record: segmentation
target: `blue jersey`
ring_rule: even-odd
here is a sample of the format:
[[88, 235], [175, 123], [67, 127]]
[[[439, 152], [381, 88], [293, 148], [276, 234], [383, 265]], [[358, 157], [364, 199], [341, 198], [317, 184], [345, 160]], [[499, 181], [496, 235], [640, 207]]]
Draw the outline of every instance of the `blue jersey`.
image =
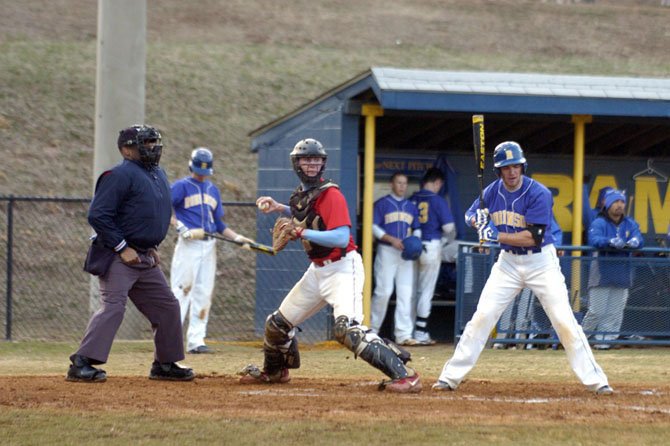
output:
[[[626, 242], [634, 237], [640, 241], [639, 248], [643, 247], [644, 243], [638, 224], [631, 217], [625, 217], [617, 224], [610, 219], [602, 212], [592, 223], [588, 232], [588, 242], [591, 246], [606, 250], [598, 252], [597, 257], [630, 257], [633, 253], [629, 250], [615, 249], [608, 251], [610, 239], [620, 237]], [[626, 288], [632, 286], [632, 273], [631, 264], [626, 261], [610, 261], [598, 262], [597, 268], [592, 268], [589, 280], [589, 286], [608, 286]]]
[[448, 204], [444, 198], [429, 190], [423, 189], [414, 193], [410, 199], [419, 209], [419, 220], [421, 227], [421, 240], [428, 241], [441, 238], [442, 234], [442, 226], [450, 223], [454, 223], [454, 219]]
[[373, 223], [381, 228], [388, 234], [401, 240], [411, 235], [412, 231], [419, 228], [418, 211], [415, 205], [407, 199], [398, 200], [390, 194], [377, 200], [374, 204], [374, 208]]
[[[498, 179], [486, 187], [483, 193], [485, 206], [489, 211], [491, 220], [500, 233], [516, 233], [525, 230], [528, 224], [545, 225], [544, 237], [541, 246], [556, 243], [550, 227], [553, 217], [552, 211], [553, 203], [553, 197], [550, 190], [538, 182], [525, 176], [523, 176], [521, 188], [513, 192], [509, 192], [504, 186], [502, 179]], [[479, 207], [479, 196], [473, 203], [466, 213], [466, 220], [469, 224], [471, 218], [475, 216], [476, 211]], [[500, 243], [502, 248], [514, 252], [527, 252], [529, 248], [521, 248]]]
[[217, 232], [221, 233], [225, 230], [226, 226], [223, 222], [224, 210], [221, 204], [220, 194], [218, 189], [214, 184], [207, 180], [200, 182], [191, 177], [185, 177], [175, 182], [171, 187], [172, 205], [174, 209], [176, 218], [190, 229], [201, 228], [210, 233]]

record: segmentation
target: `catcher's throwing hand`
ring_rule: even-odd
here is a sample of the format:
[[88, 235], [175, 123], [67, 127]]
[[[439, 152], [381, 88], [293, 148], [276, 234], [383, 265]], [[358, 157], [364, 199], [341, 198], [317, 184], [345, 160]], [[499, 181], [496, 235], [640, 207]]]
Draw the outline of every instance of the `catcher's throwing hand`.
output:
[[281, 251], [290, 241], [298, 239], [301, 235], [303, 229], [295, 225], [291, 218], [284, 217], [280, 217], [276, 221], [272, 231], [273, 249], [277, 252]]
[[266, 214], [273, 212], [283, 212], [283, 206], [275, 201], [274, 199], [268, 196], [261, 196], [256, 201], [256, 205], [260, 211]]

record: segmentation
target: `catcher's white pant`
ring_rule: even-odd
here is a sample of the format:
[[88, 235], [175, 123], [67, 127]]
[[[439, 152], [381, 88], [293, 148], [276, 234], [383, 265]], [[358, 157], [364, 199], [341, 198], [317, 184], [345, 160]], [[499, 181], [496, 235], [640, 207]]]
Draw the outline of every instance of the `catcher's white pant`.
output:
[[180, 305], [182, 324], [188, 318], [187, 343], [186, 350], [191, 350], [205, 344], [205, 338], [215, 279], [216, 265], [216, 243], [215, 239], [205, 240], [186, 240], [179, 236], [174, 253], [171, 268], [171, 288]]
[[363, 320], [363, 293], [364, 273], [362, 260], [360, 254], [356, 251], [351, 251], [338, 261], [319, 267], [312, 263], [284, 299], [279, 307], [279, 311], [293, 326], [297, 326], [320, 310], [328, 304], [332, 306], [335, 320], [342, 315], [347, 316], [350, 322], [355, 321], [360, 324]]
[[371, 309], [370, 328], [378, 333], [385, 318], [390, 298], [395, 288], [396, 300], [396, 307], [394, 317], [394, 335], [397, 343], [401, 343], [408, 339], [412, 338], [414, 320], [412, 307], [413, 303], [414, 261], [405, 260], [401, 257], [402, 252], [391, 246], [378, 244], [374, 264], [375, 287], [371, 301]]
[[417, 296], [416, 313], [416, 317], [428, 318], [430, 315], [435, 288], [439, 275], [442, 259], [442, 248], [440, 239], [436, 239], [423, 242], [424, 250], [418, 260], [418, 275], [416, 291]]
[[555, 246], [547, 245], [539, 253], [524, 255], [517, 255], [502, 251], [483, 289], [475, 314], [467, 324], [453, 355], [445, 364], [439, 378], [455, 389], [475, 364], [484, 347], [492, 329], [504, 310], [524, 286], [531, 289], [542, 305], [564, 347], [571, 367], [582, 383], [590, 390], [594, 391], [608, 383], [607, 377], [595, 359], [582, 329], [575, 318], [570, 305], [564, 276], [561, 272]]
[[594, 287], [589, 290], [589, 305], [588, 310], [582, 322], [583, 329], [588, 332], [592, 331], [605, 332], [608, 334], [600, 334], [594, 335], [594, 339], [601, 340], [613, 340], [618, 338], [623, 319], [625, 307], [628, 299], [629, 291], [627, 288], [608, 287]]

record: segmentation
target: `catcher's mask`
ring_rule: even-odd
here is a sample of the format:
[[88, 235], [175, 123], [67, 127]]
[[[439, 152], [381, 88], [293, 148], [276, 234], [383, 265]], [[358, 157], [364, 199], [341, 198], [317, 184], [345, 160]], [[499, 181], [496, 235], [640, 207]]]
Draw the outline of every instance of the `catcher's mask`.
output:
[[208, 176], [213, 174], [213, 156], [211, 151], [207, 148], [203, 147], [199, 147], [194, 150], [191, 154], [191, 158], [189, 162], [189, 170], [194, 173], [199, 175]]
[[160, 132], [152, 127], [144, 125], [134, 125], [134, 126], [121, 130], [117, 142], [119, 150], [125, 146], [138, 148], [140, 160], [146, 168], [158, 166], [161, 157], [163, 145]]
[[494, 151], [494, 170], [497, 175], [500, 176], [500, 169], [505, 166], [514, 165], [522, 165], [522, 173], [526, 174], [527, 164], [522, 148], [518, 143], [511, 141], [507, 141], [497, 145]]
[[[327, 154], [320, 142], [314, 139], [309, 138], [300, 141], [295, 145], [290, 155], [290, 156], [294, 170], [301, 181], [306, 185], [313, 185], [317, 184], [321, 181], [323, 173], [326, 167]], [[299, 159], [307, 157], [319, 157], [323, 159], [323, 164], [320, 170], [315, 177], [306, 176], [299, 165]]]

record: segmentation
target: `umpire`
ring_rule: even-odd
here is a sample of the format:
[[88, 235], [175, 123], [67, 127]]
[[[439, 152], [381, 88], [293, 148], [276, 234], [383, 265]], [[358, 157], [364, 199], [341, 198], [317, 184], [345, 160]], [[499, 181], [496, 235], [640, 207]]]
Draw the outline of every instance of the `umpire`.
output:
[[127, 299], [130, 298], [140, 312], [151, 322], [155, 346], [154, 361], [149, 375], [150, 379], [181, 381], [193, 380], [195, 375], [192, 369], [179, 366], [176, 362], [185, 359], [179, 305], [159, 267], [158, 245], [166, 237], [172, 212], [170, 188], [165, 172], [158, 166], [162, 152], [161, 135], [155, 128], [143, 125], [136, 125], [119, 131], [118, 147], [124, 159], [121, 163], [99, 177], [88, 215], [88, 220], [95, 233], [84, 267], [87, 272], [99, 276], [101, 307], [91, 318], [78, 351], [69, 357], [72, 363], [67, 374], [67, 381], [100, 382], [107, 380], [105, 371], [93, 366], [106, 363], [114, 337], [123, 320]]

